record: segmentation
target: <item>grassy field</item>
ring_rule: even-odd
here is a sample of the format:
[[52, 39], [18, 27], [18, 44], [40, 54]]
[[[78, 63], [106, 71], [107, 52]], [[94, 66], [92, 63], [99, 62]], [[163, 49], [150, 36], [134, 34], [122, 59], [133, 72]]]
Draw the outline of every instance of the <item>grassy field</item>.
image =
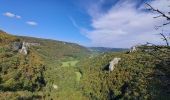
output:
[[78, 62], [78, 60], [74, 60], [72, 61], [68, 61], [62, 62], [62, 67], [75, 67]]

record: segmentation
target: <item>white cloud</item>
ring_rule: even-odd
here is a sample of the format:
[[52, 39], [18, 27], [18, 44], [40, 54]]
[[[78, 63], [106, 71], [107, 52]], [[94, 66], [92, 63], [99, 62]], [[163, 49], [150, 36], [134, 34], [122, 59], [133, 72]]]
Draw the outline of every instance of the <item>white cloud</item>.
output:
[[[21, 19], [22, 17], [21, 16], [10, 12], [7, 12], [3, 14], [4, 16], [12, 18]], [[33, 21], [28, 21], [25, 23], [31, 26], [37, 26], [39, 24], [37, 22]]]
[[31, 21], [27, 21], [26, 23], [31, 26], [37, 26], [38, 25], [37, 22]]
[[20, 19], [22, 17], [20, 16], [10, 12], [7, 12], [2, 15], [12, 18], [15, 18]]
[[21, 16], [17, 15], [16, 16], [17, 19], [21, 19]]
[[[91, 15], [92, 19], [92, 21], [91, 25], [93, 29], [91, 30], [86, 30], [86, 34], [85, 32], [86, 37], [90, 39], [91, 41], [91, 45], [94, 46], [114, 47], [129, 47], [136, 44], [141, 43], [151, 42], [154, 43], [159, 43], [163, 40], [161, 40], [159, 35], [155, 35], [159, 33], [159, 31], [156, 31], [154, 28], [155, 25], [160, 25], [166, 20], [162, 19], [154, 19], [155, 14], [141, 10], [142, 7], [136, 8], [135, 3], [133, 2], [128, 2], [124, 1], [126, 2], [119, 2], [115, 5], [111, 7], [111, 8], [108, 12], [104, 13], [100, 11], [98, 7], [94, 6], [97, 9], [91, 9], [94, 7], [90, 7], [89, 12], [90, 10], [89, 15]], [[155, 1], [150, 2], [154, 7], [159, 8], [159, 6], [162, 10], [167, 11], [167, 7], [162, 4], [169, 4], [168, 2], [170, 1], [166, 0], [157, 0]], [[170, 30], [169, 26], [166, 30]], [[93, 14], [90, 13], [93, 12]]]
[[10, 12], [7, 12], [3, 14], [4, 16], [11, 17], [11, 18], [15, 17], [15, 14], [14, 14]]

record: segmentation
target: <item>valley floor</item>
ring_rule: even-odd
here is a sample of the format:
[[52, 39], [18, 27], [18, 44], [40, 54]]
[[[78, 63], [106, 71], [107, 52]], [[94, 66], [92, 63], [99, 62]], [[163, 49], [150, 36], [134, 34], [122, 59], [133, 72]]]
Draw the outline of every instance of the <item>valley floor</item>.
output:
[[75, 60], [59, 62], [60, 61], [53, 61], [47, 62], [47, 65], [46, 78], [48, 82], [45, 90], [48, 94], [47, 99], [60, 100], [88, 100], [82, 95], [82, 91], [79, 91], [79, 83], [81, 76], [81, 74], [78, 69], [76, 64], [79, 62], [79, 61], [75, 59]]

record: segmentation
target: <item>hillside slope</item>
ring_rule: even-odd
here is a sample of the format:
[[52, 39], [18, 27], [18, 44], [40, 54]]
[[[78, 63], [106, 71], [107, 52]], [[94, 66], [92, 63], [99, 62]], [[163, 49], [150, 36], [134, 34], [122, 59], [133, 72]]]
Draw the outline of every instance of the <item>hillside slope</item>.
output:
[[[77, 63], [82, 59], [86, 58], [87, 57], [91, 54], [89, 50], [86, 48], [77, 44], [59, 41], [53, 40], [43, 39], [28, 37], [19, 37], [21, 40], [26, 42], [33, 43], [37, 43], [40, 45], [38, 46], [34, 46], [33, 48], [38, 54], [38, 55], [42, 57], [45, 63], [46, 67], [45, 75], [44, 75], [47, 82], [46, 86], [44, 90], [45, 96], [46, 99], [63, 100], [64, 100], [67, 98], [69, 98], [73, 100], [86, 100], [84, 96], [82, 95], [81, 91], [78, 90], [79, 86], [79, 82], [81, 75], [77, 67]], [[73, 95], [69, 93], [74, 93], [74, 95]]]
[[22, 36], [19, 37], [22, 41], [34, 43], [38, 43], [41, 45], [35, 48], [35, 50], [36, 50], [41, 54], [43, 54], [41, 55], [48, 58], [59, 59], [57, 58], [61, 59], [66, 57], [79, 58], [83, 57], [89, 53], [90, 53], [88, 49], [84, 47], [74, 43], [69, 43], [67, 42], [54, 40], [44, 39], [29, 37], [20, 37]]
[[[79, 73], [76, 66], [80, 59], [87, 57], [90, 53], [87, 48], [84, 47], [77, 44], [59, 41], [29, 37], [15, 36], [10, 35], [5, 32], [1, 31], [0, 34], [0, 87], [1, 87], [0, 91], [1, 100], [6, 99], [6, 95], [10, 98], [14, 98], [14, 100], [21, 99], [57, 99], [61, 100], [65, 98], [65, 95], [69, 96], [74, 99], [82, 99], [83, 97], [80, 91], [77, 91], [75, 87], [76, 87], [77, 83], [76, 78]], [[28, 54], [22, 54], [17, 50], [13, 50], [13, 47], [16, 48], [15, 46], [23, 44], [23, 42], [28, 45], [29, 45]], [[76, 93], [74, 96], [69, 94], [71, 91]], [[54, 86], [60, 88], [55, 90]]]
[[128, 49], [122, 48], [113, 48], [99, 47], [89, 47], [88, 49], [93, 52], [99, 53], [108, 52], [117, 52], [128, 51]]
[[[81, 86], [80, 86], [85, 96], [86, 95], [89, 99], [96, 100], [149, 100], [169, 100], [170, 98], [170, 89], [169, 85], [170, 81], [170, 71], [169, 67], [170, 63], [170, 49], [169, 47], [161, 49], [150, 52], [139, 51], [131, 53], [106, 53], [93, 58], [87, 59], [79, 63], [80, 67], [80, 71], [82, 72]], [[115, 58], [117, 57], [121, 58], [121, 61], [116, 65], [114, 70], [112, 71], [106, 70], [105, 67], [108, 67], [109, 62], [114, 58]]]
[[27, 55], [20, 54], [20, 53], [12, 49], [14, 42], [21, 42], [20, 39], [14, 36], [8, 34], [2, 31], [0, 31], [0, 96], [1, 98], [0, 99], [4, 100], [12, 98], [15, 100], [22, 99], [30, 99], [43, 98], [42, 90], [43, 88], [46, 84], [44, 77], [45, 66], [42, 59], [41, 58], [34, 49], [30, 48], [29, 50], [29, 54]]
[[[0, 96], [0, 100], [12, 99], [16, 100], [20, 99], [29, 100], [35, 99], [42, 100], [69, 100], [90, 100], [121, 100], [119, 99], [128, 100], [169, 100], [170, 98], [170, 89], [169, 85], [170, 81], [170, 71], [169, 67], [170, 63], [170, 47], [163, 46], [159, 46], [155, 47], [149, 46], [143, 47], [136, 51], [130, 53], [128, 52], [115, 52], [99, 53], [96, 55], [92, 53], [86, 48], [77, 44], [51, 40], [28, 37], [14, 36], [8, 34], [0, 30]], [[13, 49], [14, 44], [22, 43], [23, 46], [23, 42], [29, 46], [28, 53], [23, 54], [18, 51]], [[120, 62], [116, 65], [112, 72], [108, 70], [109, 62], [115, 58], [121, 58]], [[98, 48], [102, 50], [104, 48]]]

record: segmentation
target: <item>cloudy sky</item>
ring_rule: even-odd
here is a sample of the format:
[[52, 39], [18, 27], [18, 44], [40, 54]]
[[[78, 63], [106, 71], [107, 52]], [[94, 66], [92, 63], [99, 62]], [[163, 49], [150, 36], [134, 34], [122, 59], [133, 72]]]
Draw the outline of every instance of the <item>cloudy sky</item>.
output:
[[12, 34], [19, 35], [29, 36], [59, 40], [78, 43], [82, 45], [89, 46], [112, 47], [118, 47], [118, 48], [122, 47], [126, 48], [138, 44], [149, 42], [159, 44], [163, 43], [158, 34], [163, 30], [164, 34], [170, 31], [170, 29], [168, 26], [158, 29], [160, 30], [155, 30], [155, 26], [161, 25], [167, 21], [165, 19], [161, 18], [154, 19], [154, 17], [159, 15], [153, 12], [149, 12], [146, 10], [147, 6], [145, 4], [146, 2], [166, 13], [170, 10], [170, 0], [0, 0], [0, 29], [4, 30]]

